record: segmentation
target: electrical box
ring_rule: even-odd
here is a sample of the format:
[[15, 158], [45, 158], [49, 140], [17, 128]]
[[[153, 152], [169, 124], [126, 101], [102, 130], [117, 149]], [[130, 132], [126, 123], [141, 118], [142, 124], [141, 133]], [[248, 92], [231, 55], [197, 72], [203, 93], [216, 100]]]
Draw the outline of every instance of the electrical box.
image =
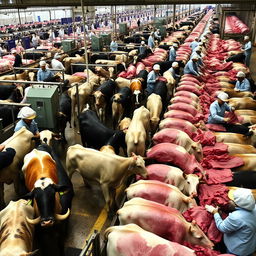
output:
[[119, 23], [119, 33], [125, 35], [129, 34], [128, 33], [128, 28], [127, 23]]
[[29, 89], [27, 96], [27, 103], [30, 103], [32, 108], [36, 111], [37, 115], [37, 116], [35, 120], [37, 123], [39, 128], [55, 129], [56, 125], [56, 118], [58, 110], [59, 102], [58, 87], [56, 86], [48, 86], [47, 84], [47, 88], [34, 87]]
[[102, 51], [103, 46], [103, 42], [102, 37], [94, 36], [92, 36], [91, 41], [91, 46], [93, 51]]
[[106, 46], [106, 45], [109, 46], [111, 42], [111, 34], [110, 33], [108, 34], [101, 34], [102, 42], [103, 40], [103, 45]]
[[66, 52], [70, 51], [76, 48], [75, 40], [69, 39], [65, 40], [61, 40], [63, 41], [61, 42], [63, 47], [63, 51]]
[[161, 36], [164, 37], [166, 36], [166, 27], [164, 26], [160, 26], [159, 28]]

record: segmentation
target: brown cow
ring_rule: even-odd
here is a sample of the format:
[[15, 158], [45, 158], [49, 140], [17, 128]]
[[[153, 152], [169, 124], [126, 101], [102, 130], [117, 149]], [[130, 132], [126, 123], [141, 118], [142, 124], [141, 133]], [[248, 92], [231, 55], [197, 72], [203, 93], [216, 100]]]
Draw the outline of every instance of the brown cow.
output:
[[232, 98], [228, 100], [229, 105], [232, 107], [233, 107], [238, 110], [243, 109], [256, 110], [256, 101], [249, 97], [245, 97], [243, 98]]
[[252, 93], [248, 91], [242, 92], [238, 91], [240, 92], [233, 90], [235, 89], [226, 88], [222, 88], [221, 90], [228, 94], [230, 98], [234, 98], [235, 97], [239, 98], [244, 97], [251, 97], [252, 99], [253, 95]]
[[245, 164], [239, 167], [233, 168], [232, 171], [256, 171], [256, 154], [235, 154], [232, 156], [238, 157], [242, 159], [244, 163]]

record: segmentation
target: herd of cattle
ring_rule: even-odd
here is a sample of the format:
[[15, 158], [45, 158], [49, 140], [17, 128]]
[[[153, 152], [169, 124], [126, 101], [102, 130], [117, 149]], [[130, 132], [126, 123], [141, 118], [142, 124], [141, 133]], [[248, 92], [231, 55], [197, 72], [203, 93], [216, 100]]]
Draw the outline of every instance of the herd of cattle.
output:
[[[58, 119], [58, 130], [65, 140], [65, 128], [69, 122], [70, 126], [79, 124], [79, 129], [83, 145], [75, 144], [67, 149], [65, 169], [52, 147], [52, 141], [57, 137], [56, 133], [46, 130], [40, 132], [40, 143], [36, 148], [33, 134], [24, 127], [3, 143], [6, 148], [14, 148], [16, 152], [13, 162], [8, 166], [0, 171], [0, 219], [0, 256], [32, 255], [38, 252], [32, 248], [39, 248], [40, 255], [64, 256], [64, 239], [74, 194], [71, 178], [74, 172], [80, 172], [86, 186], [96, 183], [100, 185], [109, 211], [113, 210], [116, 189], [132, 174], [136, 174], [138, 181], [127, 188], [127, 202], [117, 212], [121, 226], [108, 228], [105, 235], [108, 240], [107, 249], [108, 256], [131, 255], [198, 255], [218, 255], [216, 251], [211, 250], [215, 244], [210, 239], [208, 230], [194, 220], [187, 220], [182, 214], [189, 210], [205, 205], [202, 201], [202, 186], [211, 190], [212, 186], [223, 186], [227, 194], [227, 188], [222, 184], [250, 187], [254, 181], [256, 132], [250, 138], [239, 134], [222, 132], [223, 126], [205, 126], [209, 109], [209, 104], [214, 101], [217, 91], [226, 90], [230, 95], [235, 93], [231, 81], [239, 70], [248, 71], [243, 64], [233, 62], [229, 70], [222, 71], [224, 57], [231, 51], [239, 51], [241, 45], [231, 40], [223, 41], [216, 35], [208, 35], [208, 46], [204, 50], [204, 75], [200, 78], [184, 74], [178, 82], [167, 71], [172, 64], [166, 61], [168, 54], [163, 48], [156, 48], [150, 58], [151, 66], [161, 60], [163, 77], [158, 80], [151, 95], [147, 96], [145, 92], [148, 70], [146, 62], [131, 64], [126, 71], [126, 78], [120, 77], [115, 79], [113, 69], [96, 68], [76, 75], [64, 75], [71, 86], [60, 95]], [[249, 121], [254, 125], [256, 104], [250, 95], [240, 95], [230, 99], [230, 105], [234, 106], [241, 122]], [[197, 36], [201, 35], [210, 16], [209, 14], [191, 31], [185, 31], [191, 34], [180, 47], [184, 65], [192, 51], [188, 45]], [[125, 67], [129, 58], [137, 61], [135, 50], [126, 55], [116, 54], [116, 60], [97, 60], [96, 63], [109, 63]], [[11, 201], [5, 208], [4, 185], [14, 183], [15, 192], [23, 198], [16, 202]], [[218, 152], [220, 143], [224, 146], [225, 159], [237, 161], [231, 166], [222, 168], [221, 157], [217, 158], [206, 156], [206, 152]], [[21, 92], [18, 97], [23, 97], [23, 86], [12, 85], [3, 100], [18, 102], [17, 92]], [[17, 75], [17, 80], [33, 79], [34, 74], [26, 71]], [[214, 169], [217, 173], [225, 172], [225, 179], [220, 175], [214, 183], [209, 183]], [[78, 116], [76, 89], [74, 84], [78, 83], [78, 91], [80, 110]], [[82, 58], [77, 56], [66, 59], [67, 66], [76, 58]], [[177, 33], [170, 41], [180, 39], [180, 33]], [[0, 79], [14, 80], [14, 76], [6, 76]], [[214, 71], [215, 66], [214, 62], [219, 63], [219, 69]], [[208, 198], [207, 204], [212, 203], [215, 198]], [[7, 90], [7, 85], [2, 84], [0, 89]], [[213, 162], [219, 167], [206, 166]], [[233, 177], [229, 168], [236, 172]], [[110, 126], [108, 118], [113, 122]], [[152, 142], [152, 147], [146, 151]], [[151, 164], [146, 166], [145, 161]], [[216, 57], [216, 52], [221, 53]]]

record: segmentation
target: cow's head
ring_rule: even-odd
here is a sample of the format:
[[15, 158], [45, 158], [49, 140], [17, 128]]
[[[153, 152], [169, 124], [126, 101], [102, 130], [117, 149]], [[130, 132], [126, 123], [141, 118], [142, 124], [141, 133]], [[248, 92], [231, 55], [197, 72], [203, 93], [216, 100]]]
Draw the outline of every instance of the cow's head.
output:
[[98, 107], [103, 105], [105, 98], [104, 99], [104, 94], [100, 91], [95, 91], [93, 95], [94, 95], [95, 101], [95, 105]]
[[52, 179], [48, 178], [41, 178], [35, 182], [33, 190], [24, 197], [27, 199], [32, 199], [34, 204], [35, 212], [38, 217], [34, 219], [26, 218], [29, 223], [34, 225], [41, 223], [41, 226], [49, 226], [53, 225], [56, 220], [64, 220], [69, 217], [70, 212], [69, 208], [65, 214], [56, 214], [61, 211], [61, 208], [59, 194], [61, 192], [65, 192], [68, 188], [65, 186], [57, 185], [53, 183]]
[[251, 129], [249, 131], [252, 133], [251, 138], [251, 143], [255, 148], [256, 146], [256, 125], [253, 125], [249, 127]]
[[184, 188], [183, 190], [184, 194], [188, 195], [192, 195], [197, 196], [197, 188], [200, 181], [200, 177], [194, 174], [183, 174], [185, 180], [184, 184]]
[[194, 141], [191, 145], [191, 152], [188, 153], [193, 154], [194, 154], [195, 157], [198, 162], [200, 162], [202, 160], [203, 156], [202, 146], [201, 143], [195, 142]]
[[44, 143], [45, 143], [50, 146], [51, 146], [53, 140], [59, 140], [61, 139], [61, 135], [51, 132], [53, 131], [48, 130], [44, 130], [40, 132], [40, 140]]
[[214, 244], [213, 244], [200, 228], [198, 226], [194, 220], [193, 220], [189, 227], [188, 235], [188, 239], [189, 243], [196, 245], [199, 245], [203, 247], [212, 249]]
[[134, 173], [143, 177], [143, 178], [147, 178], [148, 172], [147, 174], [147, 170], [145, 166], [145, 162], [141, 156], [139, 155], [135, 155], [133, 152], [132, 154], [132, 158], [133, 158], [129, 168], [132, 172], [133, 173]]

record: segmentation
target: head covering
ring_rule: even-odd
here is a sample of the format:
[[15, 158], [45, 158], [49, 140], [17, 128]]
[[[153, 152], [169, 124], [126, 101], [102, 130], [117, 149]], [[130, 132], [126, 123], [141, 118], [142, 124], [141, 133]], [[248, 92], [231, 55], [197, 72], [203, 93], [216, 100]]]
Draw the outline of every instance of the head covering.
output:
[[153, 67], [154, 70], [160, 70], [160, 65], [159, 64], [155, 64]]
[[199, 59], [197, 55], [194, 55], [190, 58], [193, 60], [198, 60]]
[[17, 53], [17, 52], [14, 48], [11, 52], [12, 54]]
[[141, 44], [144, 45], [145, 43], [145, 41], [141, 41]]
[[40, 61], [39, 65], [42, 66], [46, 66], [46, 62], [44, 61]]
[[22, 107], [17, 116], [17, 118], [24, 119], [34, 119], [36, 117], [36, 113], [32, 108], [28, 107]]
[[59, 59], [61, 57], [57, 52], [54, 56], [54, 59]]
[[244, 40], [249, 40], [249, 36], [244, 36]]
[[178, 44], [177, 43], [173, 43], [173, 47], [178, 47]]
[[236, 76], [236, 77], [243, 78], [245, 77], [245, 73], [241, 71], [239, 71]]
[[223, 92], [220, 92], [217, 96], [217, 98], [223, 101], [229, 100], [228, 99], [229, 97], [227, 93]]
[[178, 62], [173, 62], [172, 65], [173, 68], [178, 67], [179, 67], [179, 66]]
[[251, 211], [255, 208], [255, 200], [253, 196], [252, 192], [250, 189], [242, 188], [239, 188], [235, 189], [231, 189], [228, 193], [228, 197], [235, 202], [236, 205], [241, 208]]

